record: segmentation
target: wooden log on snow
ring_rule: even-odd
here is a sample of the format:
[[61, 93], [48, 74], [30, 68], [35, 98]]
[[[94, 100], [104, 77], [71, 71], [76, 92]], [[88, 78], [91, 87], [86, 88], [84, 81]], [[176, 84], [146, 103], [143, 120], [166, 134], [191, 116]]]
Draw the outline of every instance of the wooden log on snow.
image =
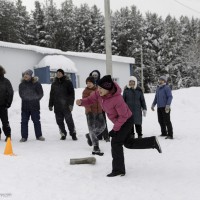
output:
[[94, 165], [96, 162], [96, 158], [94, 157], [87, 157], [83, 158], [74, 158], [70, 159], [70, 165], [81, 164], [90, 164]]

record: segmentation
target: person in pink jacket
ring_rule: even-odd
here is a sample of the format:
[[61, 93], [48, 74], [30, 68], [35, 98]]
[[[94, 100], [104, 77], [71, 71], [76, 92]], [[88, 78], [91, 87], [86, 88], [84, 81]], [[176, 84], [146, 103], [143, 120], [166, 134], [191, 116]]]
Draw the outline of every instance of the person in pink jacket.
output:
[[126, 172], [125, 169], [124, 157], [123, 148], [123, 144], [126, 148], [133, 149], [146, 149], [153, 148], [157, 149], [160, 154], [162, 151], [157, 139], [155, 136], [138, 139], [131, 138], [132, 122], [132, 118], [131, 120], [132, 113], [125, 102], [124, 102], [123, 98], [121, 94], [121, 89], [117, 83], [113, 82], [110, 75], [106, 75], [98, 81], [98, 90], [92, 93], [89, 97], [81, 99], [76, 100], [76, 104], [80, 106], [87, 106], [92, 104], [98, 101], [110, 120], [112, 121], [114, 125], [112, 129], [109, 133], [109, 136], [112, 137], [111, 144], [111, 149], [113, 161], [112, 162], [112, 172], [106, 177], [124, 176]]

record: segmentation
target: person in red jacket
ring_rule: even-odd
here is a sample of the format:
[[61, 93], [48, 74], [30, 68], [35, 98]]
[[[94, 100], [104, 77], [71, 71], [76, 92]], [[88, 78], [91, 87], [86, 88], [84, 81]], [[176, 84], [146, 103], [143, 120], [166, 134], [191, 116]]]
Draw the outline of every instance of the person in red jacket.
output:
[[112, 121], [114, 125], [112, 129], [109, 133], [109, 136], [112, 137], [111, 144], [111, 149], [113, 161], [112, 162], [112, 172], [107, 175], [107, 177], [124, 176], [126, 172], [125, 169], [124, 157], [123, 148], [123, 144], [126, 148], [133, 149], [146, 149], [153, 148], [157, 149], [159, 153], [163, 153], [157, 139], [155, 136], [138, 139], [131, 138], [132, 122], [132, 113], [125, 102], [121, 94], [121, 89], [117, 83], [113, 82], [110, 75], [106, 75], [98, 81], [98, 90], [92, 93], [89, 97], [81, 99], [76, 100], [76, 104], [80, 106], [87, 106], [92, 104], [98, 101], [110, 120]]
[[[99, 103], [97, 102], [93, 104], [85, 107], [85, 112], [88, 126], [89, 132], [89, 134], [86, 134], [87, 141], [90, 146], [93, 146], [93, 149], [92, 154], [95, 155], [103, 155], [99, 147], [99, 142], [98, 135], [99, 135], [104, 131], [106, 126], [105, 123], [104, 117], [102, 113], [102, 109]], [[95, 80], [94, 77], [91, 76], [86, 79], [86, 83], [87, 87], [84, 90], [82, 94], [82, 98], [86, 98], [90, 96], [93, 92], [97, 90], [97, 88], [95, 84]]]

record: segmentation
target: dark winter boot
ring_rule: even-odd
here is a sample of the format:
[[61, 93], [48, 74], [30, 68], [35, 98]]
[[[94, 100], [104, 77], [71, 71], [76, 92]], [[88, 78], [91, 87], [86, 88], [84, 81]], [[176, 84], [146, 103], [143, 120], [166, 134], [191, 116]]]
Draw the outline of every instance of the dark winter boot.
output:
[[173, 136], [169, 136], [169, 135], [164, 139], [173, 139]]
[[86, 136], [88, 145], [91, 146], [92, 146], [92, 142], [90, 137], [88, 132], [85, 136]]
[[66, 136], [64, 135], [62, 136], [61, 136], [60, 140], [66, 140]]
[[111, 172], [111, 173], [107, 175], [107, 177], [111, 177], [120, 176], [125, 176], [125, 173], [119, 172]]
[[153, 148], [157, 149], [159, 153], [162, 153], [162, 150], [158, 141], [156, 137], [154, 137], [155, 141], [154, 142], [154, 147]]
[[101, 152], [99, 146], [94, 146], [93, 149], [92, 154], [95, 155], [103, 156], [104, 154], [105, 153]]
[[75, 132], [71, 133], [70, 134], [72, 138], [72, 140], [78, 140], [76, 136], [76, 132], [74, 131]]

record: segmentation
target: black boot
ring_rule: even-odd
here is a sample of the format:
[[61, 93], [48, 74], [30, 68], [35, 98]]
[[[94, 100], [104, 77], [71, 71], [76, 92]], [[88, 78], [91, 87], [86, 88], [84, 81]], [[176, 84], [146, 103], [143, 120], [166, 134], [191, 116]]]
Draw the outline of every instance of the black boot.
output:
[[76, 132], [74, 131], [75, 132], [71, 133], [70, 134], [72, 138], [72, 140], [78, 140], [76, 136]]
[[111, 172], [111, 173], [107, 175], [107, 177], [111, 177], [120, 176], [125, 176], [125, 173], [121, 172]]
[[92, 142], [90, 137], [88, 132], [85, 136], [86, 136], [88, 145], [91, 146], [92, 146]]
[[157, 149], [159, 153], [162, 153], [162, 150], [158, 141], [156, 137], [154, 137], [154, 147], [153, 148]]

